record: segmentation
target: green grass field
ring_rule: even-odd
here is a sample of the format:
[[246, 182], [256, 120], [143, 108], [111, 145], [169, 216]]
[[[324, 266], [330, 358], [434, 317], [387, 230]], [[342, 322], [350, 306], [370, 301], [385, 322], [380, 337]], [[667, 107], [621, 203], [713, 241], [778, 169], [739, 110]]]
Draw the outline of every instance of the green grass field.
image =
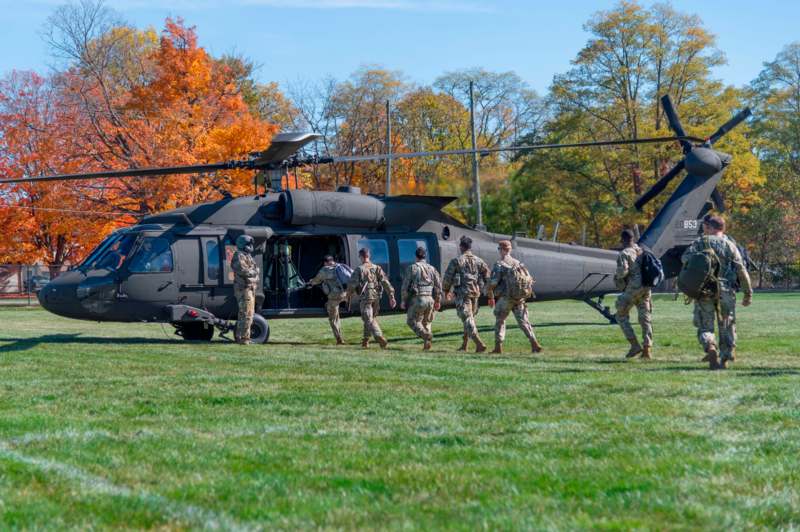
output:
[[[298, 528], [387, 529], [701, 529], [800, 528], [800, 295], [758, 294], [752, 307], [739, 311], [739, 360], [729, 372], [704, 371], [691, 322], [691, 308], [665, 297], [655, 300], [656, 361], [622, 361], [627, 345], [618, 331], [585, 305], [575, 302], [540, 303], [530, 307], [545, 354], [531, 357], [519, 329], [511, 328], [505, 356], [456, 354], [461, 329], [453, 310], [437, 315], [434, 351], [424, 354], [399, 315], [382, 319], [391, 349], [335, 348], [325, 320], [274, 321], [270, 345], [242, 347], [222, 342], [186, 344], [158, 325], [99, 324], [61, 319], [38, 309], [0, 308], [0, 529], [127, 528], [190, 529], [294, 529]], [[492, 312], [484, 308], [478, 316], [484, 339], [491, 339]], [[360, 320], [345, 320], [345, 335], [355, 344], [360, 336]]]

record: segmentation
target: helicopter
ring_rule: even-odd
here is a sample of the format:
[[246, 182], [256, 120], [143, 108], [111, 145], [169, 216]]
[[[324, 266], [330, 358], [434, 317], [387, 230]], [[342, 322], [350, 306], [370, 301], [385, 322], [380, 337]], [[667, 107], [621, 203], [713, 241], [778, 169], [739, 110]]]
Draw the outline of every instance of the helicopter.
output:
[[[6, 183], [150, 177], [243, 168], [260, 172], [268, 177], [272, 186], [263, 193], [235, 198], [231, 197], [145, 216], [137, 225], [112, 232], [79, 264], [54, 279], [37, 293], [42, 307], [55, 314], [80, 320], [170, 323], [185, 340], [210, 341], [217, 329], [222, 337], [233, 329], [237, 313], [230, 262], [238, 235], [251, 235], [255, 241], [255, 258], [262, 274], [256, 290], [256, 310], [251, 337], [255, 344], [269, 341], [271, 320], [307, 317], [325, 317], [325, 296], [319, 288], [307, 290], [307, 280], [315, 275], [327, 254], [340, 262], [356, 266], [360, 248], [370, 249], [372, 261], [383, 267], [395, 289], [400, 289], [403, 271], [414, 261], [417, 247], [426, 248], [429, 262], [441, 272], [459, 252], [458, 241], [463, 235], [473, 239], [473, 252], [491, 264], [495, 259], [498, 240], [511, 239], [515, 256], [524, 262], [536, 279], [536, 301], [571, 299], [584, 301], [613, 323], [614, 315], [602, 304], [604, 296], [617, 291], [614, 281], [617, 251], [488, 232], [463, 223], [441, 210], [457, 198], [447, 196], [369, 195], [350, 185], [334, 191], [284, 189], [281, 185], [289, 169], [312, 164], [491, 153], [502, 151], [530, 152], [535, 150], [657, 142], [680, 142], [684, 157], [635, 202], [638, 210], [663, 191], [670, 181], [685, 171], [685, 176], [638, 240], [662, 260], [667, 278], [678, 275], [682, 251], [697, 237], [701, 217], [716, 203], [718, 210], [723, 208], [717, 186], [732, 156], [713, 150], [713, 144], [751, 114], [745, 108], [705, 139], [686, 136], [669, 95], [660, 99], [674, 136], [647, 139], [602, 141], [567, 144], [533, 144], [503, 148], [327, 157], [301, 155], [299, 150], [320, 136], [312, 133], [279, 133], [265, 151], [253, 154], [248, 159], [209, 164], [30, 177], [0, 181]], [[341, 314], [356, 316], [358, 305], [353, 304]], [[384, 297], [380, 312], [400, 312], [390, 308]]]

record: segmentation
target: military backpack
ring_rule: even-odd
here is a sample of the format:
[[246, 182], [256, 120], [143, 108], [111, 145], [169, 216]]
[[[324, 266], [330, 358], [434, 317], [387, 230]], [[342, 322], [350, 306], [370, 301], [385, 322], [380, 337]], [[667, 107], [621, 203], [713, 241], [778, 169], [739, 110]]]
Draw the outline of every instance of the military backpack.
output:
[[533, 294], [533, 289], [534, 279], [522, 262], [518, 262], [511, 267], [506, 279], [506, 294], [509, 298], [517, 300], [530, 298]]
[[643, 287], [655, 288], [664, 280], [665, 276], [661, 261], [649, 250], [644, 249], [637, 259], [640, 265], [642, 284]]
[[704, 247], [700, 250], [690, 254], [684, 264], [678, 276], [677, 282], [679, 290], [691, 299], [698, 299], [714, 297], [719, 293], [719, 280], [720, 262], [719, 258], [709, 242], [708, 237], [703, 238]]

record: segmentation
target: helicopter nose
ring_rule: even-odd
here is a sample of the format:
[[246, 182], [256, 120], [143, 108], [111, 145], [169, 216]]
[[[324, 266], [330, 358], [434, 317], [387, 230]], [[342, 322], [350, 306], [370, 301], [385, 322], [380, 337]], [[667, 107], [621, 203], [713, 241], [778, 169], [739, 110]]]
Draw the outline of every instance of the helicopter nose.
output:
[[76, 292], [80, 279], [80, 275], [75, 272], [66, 272], [61, 275], [44, 286], [38, 293], [38, 298], [42, 307], [48, 311], [55, 314], [67, 317], [79, 317], [75, 315], [77, 301]]

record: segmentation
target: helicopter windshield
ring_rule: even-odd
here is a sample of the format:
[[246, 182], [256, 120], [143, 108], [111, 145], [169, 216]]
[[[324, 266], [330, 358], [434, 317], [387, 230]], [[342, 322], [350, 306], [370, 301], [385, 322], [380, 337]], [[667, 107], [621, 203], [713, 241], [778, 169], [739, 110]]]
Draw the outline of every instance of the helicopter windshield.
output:
[[81, 264], [80, 268], [84, 270], [93, 269], [106, 269], [110, 271], [116, 271], [128, 255], [137, 238], [137, 234], [116, 234], [109, 237]]

